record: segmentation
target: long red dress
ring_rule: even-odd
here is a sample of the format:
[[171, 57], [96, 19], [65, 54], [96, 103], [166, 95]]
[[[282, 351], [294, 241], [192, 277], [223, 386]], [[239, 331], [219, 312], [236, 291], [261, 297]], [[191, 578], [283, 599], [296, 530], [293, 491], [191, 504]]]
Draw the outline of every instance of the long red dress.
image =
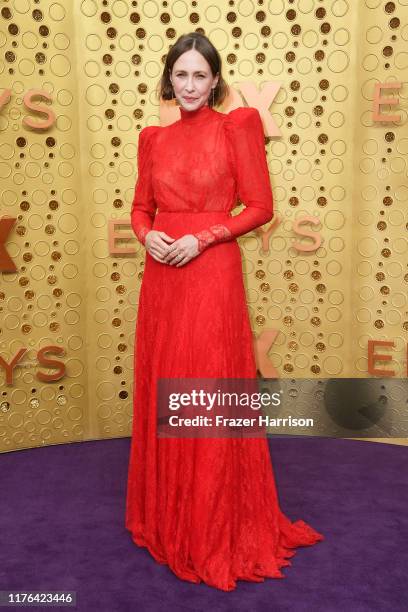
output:
[[[290, 565], [296, 547], [311, 545], [325, 538], [302, 520], [291, 522], [280, 509], [267, 441], [263, 438], [159, 438], [156, 434], [156, 383], [158, 378], [256, 378], [256, 368], [243, 279], [240, 248], [235, 238], [269, 221], [273, 214], [273, 202], [265, 151], [262, 121], [256, 108], [242, 107], [223, 114], [205, 105], [191, 112], [180, 107], [181, 118], [167, 127], [147, 126], [139, 134], [138, 175], [131, 212], [132, 228], [142, 244], [149, 229], [162, 230], [175, 239], [191, 232], [198, 237], [200, 254], [181, 267], [158, 262], [147, 253], [139, 300], [135, 342], [134, 416], [129, 465], [126, 507], [126, 527], [137, 545], [146, 547], [159, 563], [167, 564], [179, 578], [193, 582], [203, 582], [226, 591], [234, 590], [237, 578], [261, 583], [265, 577], [283, 578], [282, 567]], [[244, 203], [245, 209], [233, 218], [230, 213], [237, 203], [237, 197]]]

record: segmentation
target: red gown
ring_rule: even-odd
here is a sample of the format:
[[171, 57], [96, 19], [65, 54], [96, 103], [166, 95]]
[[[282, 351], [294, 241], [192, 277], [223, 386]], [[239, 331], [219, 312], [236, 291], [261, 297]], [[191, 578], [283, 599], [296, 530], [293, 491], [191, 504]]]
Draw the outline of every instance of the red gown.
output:
[[[168, 126], [147, 126], [139, 134], [138, 175], [131, 212], [132, 228], [142, 244], [149, 229], [161, 230], [176, 239], [188, 233], [198, 236], [200, 254], [182, 267], [160, 263], [147, 253], [139, 300], [135, 342], [134, 412], [126, 503], [126, 525], [135, 544], [146, 547], [157, 562], [168, 565], [179, 578], [196, 583], [202, 582], [226, 591], [234, 590], [238, 579], [261, 582], [267, 577], [283, 578], [282, 567], [290, 565], [296, 547], [312, 545], [325, 537], [302, 520], [291, 522], [280, 509], [267, 440], [263, 438], [157, 438], [156, 433], [156, 382], [158, 378], [253, 378], [257, 376], [242, 270], [241, 252], [235, 238], [269, 221], [273, 214], [273, 202], [265, 151], [262, 121], [256, 108], [242, 107], [223, 114], [205, 105], [191, 112], [180, 107], [181, 119]], [[239, 197], [245, 209], [234, 217], [230, 214]]]

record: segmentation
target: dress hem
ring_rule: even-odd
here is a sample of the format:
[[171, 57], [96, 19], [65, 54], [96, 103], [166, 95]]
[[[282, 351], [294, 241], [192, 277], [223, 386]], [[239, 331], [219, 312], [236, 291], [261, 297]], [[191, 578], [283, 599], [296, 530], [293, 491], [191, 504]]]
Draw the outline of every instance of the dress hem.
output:
[[325, 536], [314, 529], [303, 520], [298, 520], [291, 524], [299, 538], [305, 538], [298, 543], [291, 546], [280, 543], [275, 558], [276, 570], [262, 570], [262, 564], [255, 562], [252, 565], [252, 572], [245, 574], [235, 574], [227, 584], [216, 583], [212, 580], [201, 576], [195, 571], [190, 573], [188, 570], [181, 571], [177, 570], [170, 564], [166, 558], [159, 554], [151, 544], [141, 535], [137, 535], [128, 527], [125, 528], [130, 532], [133, 543], [139, 547], [146, 548], [158, 564], [165, 565], [179, 578], [185, 581], [197, 584], [204, 583], [209, 586], [228, 592], [235, 590], [237, 586], [237, 581], [241, 581], [259, 583], [265, 582], [265, 578], [274, 578], [283, 579], [288, 577], [281, 572], [281, 568], [292, 566], [292, 561], [290, 561], [296, 554], [298, 548], [310, 546], [319, 542], [325, 540]]

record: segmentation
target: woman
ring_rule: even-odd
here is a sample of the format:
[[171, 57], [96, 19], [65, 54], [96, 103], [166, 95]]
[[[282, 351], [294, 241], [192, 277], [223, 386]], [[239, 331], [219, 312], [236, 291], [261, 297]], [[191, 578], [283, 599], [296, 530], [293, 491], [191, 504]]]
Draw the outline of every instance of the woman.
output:
[[[265, 152], [262, 122], [257, 109], [241, 107], [223, 115], [212, 108], [224, 100], [228, 89], [221, 75], [221, 61], [217, 51], [204, 35], [193, 33], [180, 37], [167, 56], [159, 94], [165, 99], [176, 98], [180, 104], [180, 119], [167, 127], [147, 126], [139, 133], [138, 176], [131, 213], [132, 228], [147, 252], [139, 302], [135, 347], [134, 416], [127, 491], [126, 526], [137, 545], [146, 547], [159, 563], [167, 564], [176, 575], [185, 580], [205, 583], [226, 591], [234, 589], [238, 579], [260, 582], [266, 577], [285, 577], [279, 569], [290, 564], [296, 547], [310, 545], [325, 538], [303, 521], [291, 522], [280, 510], [266, 438], [235, 439], [231, 438], [161, 438], [157, 436], [157, 381], [162, 378], [215, 378], [256, 379], [256, 369], [242, 274], [242, 263], [237, 237], [271, 220], [273, 203]], [[246, 208], [233, 218], [230, 213], [239, 196]]]

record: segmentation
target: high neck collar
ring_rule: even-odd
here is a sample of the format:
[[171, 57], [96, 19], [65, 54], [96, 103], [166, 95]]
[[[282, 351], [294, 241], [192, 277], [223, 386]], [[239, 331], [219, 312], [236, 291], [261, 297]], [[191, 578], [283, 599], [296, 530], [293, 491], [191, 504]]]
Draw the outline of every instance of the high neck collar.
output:
[[187, 110], [181, 106], [178, 108], [180, 109], [181, 121], [189, 124], [191, 123], [206, 122], [214, 112], [213, 109], [206, 104], [193, 110]]

